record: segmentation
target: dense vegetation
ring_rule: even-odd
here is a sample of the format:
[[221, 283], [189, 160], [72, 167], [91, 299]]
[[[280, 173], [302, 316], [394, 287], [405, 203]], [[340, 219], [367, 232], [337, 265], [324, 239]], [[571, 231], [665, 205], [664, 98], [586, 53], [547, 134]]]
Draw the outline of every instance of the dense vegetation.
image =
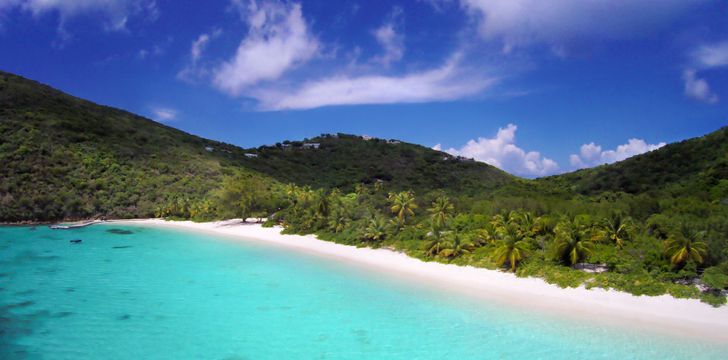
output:
[[545, 178], [539, 181], [547, 184], [559, 186], [581, 194], [592, 195], [604, 192], [623, 192], [635, 194], [644, 193], [653, 194], [659, 191], [665, 191], [674, 196], [701, 196], [700, 201], [728, 200], [728, 126], [699, 138], [691, 139], [668, 145], [658, 151], [654, 151], [613, 164], [582, 170], [567, 174]]
[[420, 146], [409, 144], [390, 144], [378, 140], [366, 141], [356, 135], [316, 139], [322, 144], [319, 150], [302, 149], [302, 142], [247, 150], [234, 146], [197, 137], [121, 110], [100, 106], [68, 95], [38, 83], [10, 74], [0, 72], [0, 179], [0, 221], [47, 221], [101, 215], [115, 217], [147, 217], [166, 208], [187, 206], [208, 195], [221, 183], [223, 175], [244, 172], [250, 175], [317, 187], [351, 189], [359, 182], [370, 183], [379, 179], [390, 182], [395, 186], [425, 191], [446, 187], [453, 192], [473, 194], [508, 184], [517, 184], [519, 180], [489, 165], [455, 158]]
[[[354, 192], [348, 193], [293, 185], [264, 187], [261, 183], [253, 194], [240, 190], [241, 179], [228, 182], [216, 199], [239, 199], [223, 205], [217, 200], [212, 208], [216, 212], [231, 205], [240, 217], [269, 215], [268, 225], [281, 224], [287, 233], [316, 234], [323, 239], [356, 246], [387, 247], [426, 260], [513, 271], [520, 276], [538, 276], [561, 286], [578, 286], [614, 288], [641, 295], [656, 295], [668, 293], [677, 297], [695, 297], [717, 305], [725, 302], [725, 294], [720, 292], [728, 287], [728, 254], [725, 250], [728, 219], [725, 209], [715, 209], [715, 216], [702, 220], [670, 212], [652, 214], [644, 220], [631, 216], [630, 208], [619, 199], [597, 201], [569, 212], [568, 201], [563, 204], [564, 211], [550, 212], [535, 212], [483, 206], [479, 211], [458, 211], [463, 204], [454, 202], [442, 192], [436, 191], [419, 196], [409, 191], [391, 191], [385, 182], [357, 186]], [[598, 268], [604, 272], [590, 273], [578, 269]], [[220, 217], [219, 213], [203, 217]]]
[[[323, 239], [360, 246], [389, 247], [422, 259], [513, 271], [520, 276], [538, 276], [562, 286], [599, 286], [650, 295], [669, 293], [681, 297], [699, 297], [716, 305], [725, 302], [724, 289], [728, 288], [728, 128], [614, 164], [538, 180], [519, 179], [487, 165], [455, 157], [416, 145], [340, 134], [248, 150], [193, 136], [120, 110], [99, 106], [10, 74], [0, 74], [0, 221], [44, 221], [97, 216], [120, 217], [160, 217], [205, 220], [239, 217], [268, 217], [267, 225], [282, 224], [286, 232], [318, 234]], [[589, 273], [581, 269], [598, 269], [605, 272]]]
[[[294, 183], [319, 188], [339, 188], [350, 192], [358, 183], [371, 184], [377, 181], [386, 181], [392, 188], [425, 191], [442, 189], [454, 194], [475, 195], [501, 188], [506, 185], [518, 183], [518, 179], [490, 165], [457, 157], [417, 145], [399, 142], [395, 140], [371, 139], [343, 134], [329, 134], [299, 142], [286, 141], [272, 146], [263, 146], [250, 151], [258, 156], [247, 159], [245, 166], [275, 178], [284, 183]], [[308, 144], [319, 144], [319, 149], [304, 148]]]
[[217, 186], [225, 173], [239, 168], [239, 158], [243, 157], [242, 150], [236, 147], [200, 138], [120, 110], [100, 106], [62, 93], [46, 86], [6, 73], [0, 73], [0, 188], [0, 221], [45, 220], [88, 217], [98, 215], [117, 217], [136, 217], [151, 216], [160, 204], [175, 201], [182, 202], [202, 197]]

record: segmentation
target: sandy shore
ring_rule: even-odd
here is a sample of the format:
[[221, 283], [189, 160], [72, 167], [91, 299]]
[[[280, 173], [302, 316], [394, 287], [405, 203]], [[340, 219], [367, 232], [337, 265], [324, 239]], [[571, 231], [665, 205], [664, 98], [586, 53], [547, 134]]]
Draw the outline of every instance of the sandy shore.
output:
[[155, 219], [142, 220], [116, 221], [114, 223], [177, 228], [229, 236], [237, 240], [263, 242], [301, 251], [383, 271], [389, 276], [403, 277], [412, 281], [506, 304], [528, 310], [544, 311], [571, 317], [579, 321], [598, 324], [606, 323], [682, 336], [693, 336], [728, 343], [728, 306], [714, 308], [695, 299], [677, 299], [667, 295], [654, 297], [638, 296], [612, 290], [576, 288], [563, 289], [536, 278], [519, 278], [512, 274], [498, 271], [430, 262], [424, 262], [391, 250], [360, 248], [319, 240], [314, 236], [282, 235], [279, 228], [265, 228], [256, 224], [245, 224], [234, 220], [222, 222], [195, 223], [187, 221], [166, 221]]

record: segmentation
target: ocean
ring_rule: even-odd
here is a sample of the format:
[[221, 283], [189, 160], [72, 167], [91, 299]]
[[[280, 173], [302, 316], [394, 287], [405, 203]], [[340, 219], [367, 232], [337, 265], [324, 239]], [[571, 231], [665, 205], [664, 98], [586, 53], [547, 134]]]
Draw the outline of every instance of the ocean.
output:
[[362, 267], [255, 241], [237, 241], [226, 237], [171, 229], [108, 223], [70, 230], [52, 230], [46, 227], [0, 227], [0, 358], [5, 359], [565, 359], [724, 359], [728, 346], [692, 338], [671, 336], [581, 320], [567, 319], [521, 307], [486, 302]]

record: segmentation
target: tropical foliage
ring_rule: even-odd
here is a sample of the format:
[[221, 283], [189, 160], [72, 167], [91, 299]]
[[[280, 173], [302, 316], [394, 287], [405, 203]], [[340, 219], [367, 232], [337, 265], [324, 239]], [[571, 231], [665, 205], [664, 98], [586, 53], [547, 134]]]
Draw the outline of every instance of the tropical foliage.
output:
[[702, 264], [707, 251], [707, 245], [702, 240], [705, 235], [705, 231], [698, 231], [684, 224], [677, 233], [665, 240], [665, 252], [670, 259], [671, 264], [678, 267], [688, 261], [693, 261], [697, 264]]

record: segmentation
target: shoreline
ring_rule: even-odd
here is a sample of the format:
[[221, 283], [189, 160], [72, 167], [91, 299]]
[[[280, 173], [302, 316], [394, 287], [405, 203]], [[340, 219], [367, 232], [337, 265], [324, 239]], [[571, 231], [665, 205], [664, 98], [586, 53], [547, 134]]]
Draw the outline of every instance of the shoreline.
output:
[[494, 270], [434, 262], [425, 262], [402, 253], [386, 249], [360, 248], [317, 239], [314, 235], [282, 235], [280, 227], [264, 228], [259, 224], [243, 223], [239, 220], [198, 223], [187, 221], [169, 221], [158, 219], [141, 219], [137, 220], [109, 220], [105, 224], [135, 225], [171, 228], [199, 232], [211, 235], [222, 235], [235, 241], [252, 241], [268, 244], [317, 256], [323, 256], [353, 266], [361, 266], [375, 269], [390, 277], [398, 277], [422, 286], [441, 289], [486, 301], [499, 303], [509, 307], [554, 315], [565, 316], [571, 319], [628, 328], [639, 331], [645, 330], [664, 335], [684, 336], [728, 344], [728, 306], [715, 308], [696, 299], [678, 299], [669, 295], [651, 296], [638, 296], [614, 290], [577, 288], [561, 288], [538, 278], [520, 278], [511, 273]]

